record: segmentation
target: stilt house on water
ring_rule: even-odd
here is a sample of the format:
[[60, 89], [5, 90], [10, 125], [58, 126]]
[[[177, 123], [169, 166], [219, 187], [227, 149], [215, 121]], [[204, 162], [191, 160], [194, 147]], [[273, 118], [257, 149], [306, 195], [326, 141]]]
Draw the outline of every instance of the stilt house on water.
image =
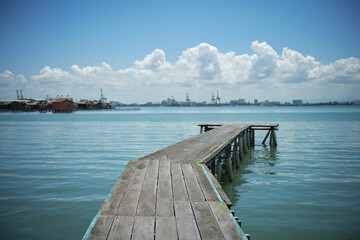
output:
[[71, 113], [74, 109], [74, 102], [70, 100], [66, 99], [62, 98], [64, 99], [57, 99], [53, 101], [52, 102], [52, 111], [55, 113]]

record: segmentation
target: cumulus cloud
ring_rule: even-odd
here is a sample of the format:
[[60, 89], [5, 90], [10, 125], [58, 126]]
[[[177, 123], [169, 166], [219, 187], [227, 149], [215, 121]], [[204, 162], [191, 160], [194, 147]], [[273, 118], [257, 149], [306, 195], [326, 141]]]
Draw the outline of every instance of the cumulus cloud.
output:
[[206, 43], [202, 43], [194, 48], [190, 48], [184, 51], [183, 52], [179, 59], [176, 63], [176, 67], [179, 72], [187, 73], [188, 77], [190, 73], [191, 79], [195, 79], [201, 81], [203, 80], [208, 81], [216, 80], [217, 78], [221, 77], [221, 70], [220, 66], [219, 57], [220, 53], [218, 52], [217, 48], [210, 45]]
[[359, 85], [360, 83], [360, 59], [351, 57], [352, 58], [338, 60], [328, 65], [319, 65], [311, 70], [309, 74], [310, 78], [315, 80], [317, 83], [326, 84], [352, 85], [354, 84]]
[[15, 89], [20, 89], [25, 90], [26, 88], [27, 81], [25, 77], [22, 75], [21, 74], [19, 75], [14, 76], [14, 75], [10, 70], [6, 70], [2, 73], [0, 73], [0, 97], [8, 96], [11, 95], [15, 95]]
[[[185, 92], [189, 90], [199, 93], [205, 89], [226, 89], [235, 96], [237, 92], [246, 89], [274, 89], [278, 88], [295, 89], [306, 86], [311, 86], [325, 91], [325, 86], [348, 88], [360, 88], [360, 59], [354, 58], [340, 59], [327, 65], [320, 63], [311, 56], [304, 56], [299, 52], [285, 47], [279, 55], [268, 43], [255, 41], [250, 45], [254, 53], [238, 55], [234, 52], [221, 53], [216, 47], [207, 43], [203, 43], [183, 51], [176, 62], [171, 63], [167, 61], [165, 52], [157, 48], [141, 60], [136, 60], [131, 68], [113, 69], [107, 62], [97, 66], [89, 66], [81, 67], [75, 64], [67, 71], [59, 68], [47, 66], [40, 70], [39, 74], [31, 76], [31, 82], [27, 84], [32, 86], [32, 90], [43, 94], [51, 89], [55, 92], [60, 91], [72, 95], [83, 95], [89, 93], [96, 94], [99, 88], [105, 88], [115, 96], [121, 96], [128, 95], [127, 100], [133, 97], [135, 102], [138, 96], [157, 96], [161, 94], [158, 98], [171, 95], [171, 92]], [[14, 76], [7, 70], [0, 74], [0, 86], [3, 88], [28, 83], [23, 75]]]
[[70, 73], [59, 68], [52, 68], [49, 66], [45, 66], [41, 71], [40, 69], [40, 74], [31, 76], [31, 80], [32, 79], [34, 83], [43, 84], [47, 85], [48, 84], [55, 84], [60, 86], [68, 84], [72, 80], [73, 76]]

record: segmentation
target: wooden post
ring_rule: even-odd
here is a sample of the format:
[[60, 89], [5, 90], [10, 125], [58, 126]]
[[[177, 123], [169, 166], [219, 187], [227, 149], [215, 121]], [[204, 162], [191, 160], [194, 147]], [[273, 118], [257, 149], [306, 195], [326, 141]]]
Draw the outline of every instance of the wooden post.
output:
[[251, 145], [250, 140], [250, 132], [247, 128], [246, 132], [247, 140], [247, 145], [249, 149]]
[[276, 133], [274, 129], [273, 132], [273, 142], [272, 140], [273, 146], [277, 146], [277, 144]]
[[239, 139], [235, 138], [234, 146], [234, 150], [233, 152], [235, 159], [236, 168], [239, 168], [240, 166], [239, 152], [238, 147], [239, 147], [238, 144], [238, 140]]
[[222, 165], [222, 156], [218, 156], [217, 160], [216, 163], [217, 161], [216, 167], [216, 171], [218, 183], [219, 182], [221, 181]]
[[215, 175], [216, 169], [216, 159], [214, 158], [211, 163], [211, 171], [213, 175]]
[[243, 226], [242, 225], [242, 221], [238, 219], [238, 220], [235, 221], [238, 223], [239, 227]]
[[232, 164], [231, 155], [231, 147], [230, 145], [227, 151], [226, 158], [226, 166], [228, 177], [228, 179], [231, 183], [233, 180]]
[[253, 129], [251, 129], [251, 141], [252, 139], [251, 143], [252, 141], [252, 146], [255, 146], [255, 130]]
[[203, 126], [200, 126], [200, 133], [204, 132], [203, 131]]
[[230, 145], [230, 152], [232, 163], [233, 164], [235, 164], [236, 159], [235, 158], [235, 153], [236, 155], [235, 148], [236, 147], [235, 144], [236, 144], [235, 141], [231, 144]]
[[270, 139], [270, 146], [277, 146], [276, 134], [274, 129], [271, 130]]
[[266, 135], [262, 143], [263, 145], [267, 145], [265, 144], [268, 137], [271, 131], [271, 128]]
[[241, 136], [238, 137], [239, 145], [239, 154], [241, 162], [243, 160], [244, 160], [243, 144], [243, 140]]
[[246, 142], [247, 138], [246, 135], [246, 131], [244, 131], [242, 136], [243, 140], [243, 147], [244, 153], [247, 153], [247, 142], [246, 144], [247, 140]]

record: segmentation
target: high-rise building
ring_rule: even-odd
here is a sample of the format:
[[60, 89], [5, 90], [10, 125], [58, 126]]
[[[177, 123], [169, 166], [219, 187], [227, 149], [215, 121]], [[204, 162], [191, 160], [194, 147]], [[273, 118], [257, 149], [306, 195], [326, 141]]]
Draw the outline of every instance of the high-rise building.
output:
[[293, 101], [293, 105], [302, 105], [303, 104], [302, 100], [293, 100], [292, 103]]

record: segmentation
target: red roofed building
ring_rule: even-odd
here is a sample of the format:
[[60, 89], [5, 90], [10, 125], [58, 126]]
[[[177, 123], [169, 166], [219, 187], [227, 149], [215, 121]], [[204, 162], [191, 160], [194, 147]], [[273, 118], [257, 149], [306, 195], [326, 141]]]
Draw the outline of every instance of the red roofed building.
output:
[[74, 107], [74, 102], [70, 100], [66, 99], [62, 98], [64, 99], [57, 99], [53, 101], [52, 102], [52, 111], [55, 113], [71, 113], [73, 111]]

